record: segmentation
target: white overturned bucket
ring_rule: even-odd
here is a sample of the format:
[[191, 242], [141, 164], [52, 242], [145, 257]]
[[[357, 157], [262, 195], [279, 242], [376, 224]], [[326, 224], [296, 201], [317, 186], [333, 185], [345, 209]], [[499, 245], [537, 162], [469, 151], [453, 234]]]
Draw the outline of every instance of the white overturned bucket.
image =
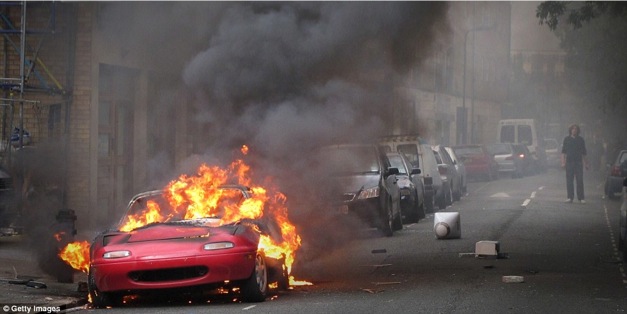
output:
[[446, 239], [461, 238], [461, 231], [460, 216], [459, 212], [437, 212], [434, 216], [434, 233], [438, 239]]

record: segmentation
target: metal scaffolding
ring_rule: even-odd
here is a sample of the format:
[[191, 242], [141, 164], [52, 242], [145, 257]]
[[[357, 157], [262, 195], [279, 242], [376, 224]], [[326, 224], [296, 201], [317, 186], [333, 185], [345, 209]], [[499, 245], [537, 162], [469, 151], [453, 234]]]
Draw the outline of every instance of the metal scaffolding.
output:
[[[31, 107], [40, 105], [40, 101], [28, 99], [27, 94], [31, 96], [35, 93], [41, 93], [51, 95], [67, 95], [67, 92], [43, 61], [40, 56], [44, 42], [48, 37], [56, 32], [56, 24], [57, 4], [53, 2], [45, 2], [29, 3], [25, 1], [19, 2], [0, 2], [0, 33], [3, 37], [4, 44], [3, 59], [4, 70], [0, 79], [0, 87], [3, 92], [3, 96], [0, 100], [0, 106], [3, 110], [1, 132], [6, 164], [11, 165], [11, 144], [18, 148], [23, 147], [25, 134], [24, 121], [24, 114], [25, 106]], [[28, 27], [27, 10], [32, 5], [41, 10], [48, 10], [47, 23], [45, 29], [33, 29]], [[11, 54], [19, 56], [19, 74], [12, 65]], [[47, 17], [39, 15], [36, 21], [40, 24]], [[15, 136], [14, 132], [19, 132], [17, 141], [12, 143], [11, 138]], [[14, 118], [15, 113], [19, 116]]]

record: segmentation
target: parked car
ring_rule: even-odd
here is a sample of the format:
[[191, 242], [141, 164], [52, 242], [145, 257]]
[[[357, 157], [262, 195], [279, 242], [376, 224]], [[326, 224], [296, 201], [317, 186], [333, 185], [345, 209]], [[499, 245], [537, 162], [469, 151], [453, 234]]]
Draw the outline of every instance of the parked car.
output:
[[392, 236], [394, 231], [402, 229], [402, 215], [400, 207], [400, 192], [397, 182], [398, 168], [392, 167], [386, 155], [375, 144], [341, 144], [323, 147], [318, 154], [318, 159], [330, 168], [322, 170], [329, 172], [326, 176], [330, 178], [332, 186], [336, 187], [335, 195], [330, 197], [335, 201], [333, 206], [337, 209], [337, 213], [359, 218], [370, 226], [378, 228], [385, 236]]
[[621, 150], [612, 164], [608, 164], [608, 169], [606, 178], [605, 183], [604, 190], [606, 197], [611, 199], [615, 198], [615, 194], [622, 192], [622, 183], [624, 178], [627, 177], [627, 150]]
[[[622, 195], [623, 199], [622, 204], [620, 210], [620, 223], [619, 221], [620, 228], [619, 233], [620, 231], [619, 238], [619, 248], [622, 252], [623, 259], [623, 263], [627, 263], [627, 192], [624, 188]], [[627, 176], [623, 181], [623, 187], [627, 187]]]
[[531, 175], [533, 174], [538, 170], [534, 168], [534, 160], [527, 146], [523, 144], [514, 144], [514, 149], [516, 153], [518, 153], [522, 160], [523, 170], [523, 174], [526, 175]]
[[[121, 305], [124, 295], [162, 291], [199, 291], [221, 287], [238, 288], [244, 301], [255, 302], [265, 301], [272, 283], [276, 282], [278, 287], [286, 289], [289, 285], [286, 268], [282, 260], [270, 258], [258, 249], [260, 237], [269, 228], [260, 220], [223, 221], [219, 216], [185, 219], [185, 213], [179, 214], [169, 204], [161, 189], [137, 194], [129, 203], [126, 214], [115, 227], [99, 234], [91, 244], [88, 278], [88, 293], [95, 307], [106, 307], [112, 305]], [[224, 195], [231, 195], [228, 201], [220, 202], [216, 208], [225, 208], [251, 197], [252, 191], [240, 185], [218, 186]], [[162, 221], [148, 224], [137, 223], [136, 215], [145, 213], [156, 206], [163, 210], [167, 207], [172, 214]]]
[[530, 152], [533, 162], [534, 168], [539, 172], [545, 172], [547, 163], [544, 143], [536, 128], [536, 124], [534, 119], [504, 119], [499, 121], [497, 132], [497, 143], [510, 143], [525, 144]]
[[464, 163], [461, 160], [450, 146], [446, 146], [445, 149], [448, 153], [452, 160], [455, 166], [460, 177], [461, 185], [461, 191], [464, 195], [467, 191], [467, 175]]
[[561, 151], [559, 142], [553, 138], [545, 138], [544, 141], [544, 145], [547, 162], [547, 167], [557, 168], [561, 168]]
[[395, 152], [390, 152], [386, 154], [392, 167], [398, 168], [399, 172], [396, 176], [398, 180], [397, 184], [400, 190], [400, 201], [401, 211], [403, 215], [403, 222], [414, 223], [426, 217], [426, 214], [424, 204], [424, 186], [421, 178], [419, 175], [421, 171], [419, 168], [414, 168], [409, 162], [403, 154]]
[[435, 204], [442, 205], [444, 195], [442, 187], [442, 181], [435, 158], [431, 147], [426, 140], [416, 135], [394, 135], [381, 138], [378, 145], [385, 151], [396, 151], [405, 155], [412, 165], [420, 169], [425, 191], [425, 207], [428, 213], [433, 213], [435, 209]]
[[19, 212], [15, 204], [15, 194], [13, 184], [13, 179], [9, 172], [0, 166], [0, 236], [9, 235], [16, 235], [21, 233], [21, 228], [14, 225], [18, 222]]
[[520, 150], [522, 149], [522, 144], [502, 143], [494, 143], [487, 147], [490, 154], [494, 155], [494, 160], [497, 161], [499, 174], [506, 174], [510, 175], [514, 178], [519, 178], [524, 176], [526, 170], [525, 157], [524, 152]]
[[488, 151], [484, 145], [476, 144], [469, 144], [465, 145], [460, 145], [452, 147], [455, 152], [464, 162], [468, 177], [481, 178], [485, 180], [490, 181], [498, 177], [498, 165], [491, 154]]
[[[440, 145], [434, 145], [433, 148], [436, 155], [436, 159], [438, 162], [441, 175], [442, 175], [442, 171], [446, 171], [446, 175], [449, 186], [451, 191], [450, 200], [450, 204], [461, 199], [462, 191], [461, 184], [462, 186], [461, 176], [458, 172], [454, 162], [449, 154], [446, 150], [444, 146]], [[440, 167], [440, 160], [442, 163], [442, 165], [446, 165], [446, 167]]]

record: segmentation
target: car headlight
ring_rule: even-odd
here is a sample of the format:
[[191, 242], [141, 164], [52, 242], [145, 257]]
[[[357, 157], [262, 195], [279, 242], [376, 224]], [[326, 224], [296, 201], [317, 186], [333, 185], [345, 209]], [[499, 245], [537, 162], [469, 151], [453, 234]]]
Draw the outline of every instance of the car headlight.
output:
[[377, 186], [375, 187], [369, 188], [362, 190], [358, 197], [358, 199], [363, 199], [374, 198], [379, 196], [379, 187]]
[[217, 250], [233, 248], [234, 247], [234, 243], [230, 242], [217, 242], [213, 243], [208, 243], [203, 246], [203, 249], [206, 250]]
[[131, 256], [131, 252], [129, 251], [124, 250], [122, 251], [115, 251], [107, 252], [103, 254], [103, 258], [108, 259], [113, 259], [127, 257]]

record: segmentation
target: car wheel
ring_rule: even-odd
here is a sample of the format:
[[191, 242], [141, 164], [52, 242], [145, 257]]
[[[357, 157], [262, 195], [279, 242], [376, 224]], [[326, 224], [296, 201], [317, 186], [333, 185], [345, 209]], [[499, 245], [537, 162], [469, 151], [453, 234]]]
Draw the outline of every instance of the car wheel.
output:
[[401, 215], [400, 210], [398, 214], [394, 216], [393, 221], [392, 227], [394, 231], [401, 230], [403, 226], [402, 217], [402, 213]]
[[380, 230], [386, 237], [390, 237], [393, 235], [394, 215], [391, 200], [387, 199], [385, 206], [383, 210], [383, 213], [381, 213], [380, 226]]
[[445, 196], [446, 206], [454, 204], [453, 203], [453, 191], [451, 186], [449, 186], [447, 190], [444, 190], [448, 193]]
[[450, 188], [447, 186], [449, 185], [442, 185], [442, 190], [443, 188], [441, 195], [438, 200], [438, 208], [442, 210], [443, 208], [444, 210], [447, 206], [448, 200], [447, 201], [448, 196], [446, 196], [450, 194]]
[[258, 252], [255, 258], [255, 263], [252, 275], [244, 282], [241, 288], [242, 293], [242, 297], [245, 302], [261, 302], [265, 301], [267, 295], [268, 287], [268, 279], [267, 268], [264, 255]]
[[92, 305], [96, 308], [104, 308], [112, 306], [118, 306], [122, 304], [122, 295], [114, 293], [109, 293], [101, 292], [97, 287], [95, 283], [95, 279], [92, 272], [90, 267], [88, 278], [88, 293], [91, 300]]
[[460, 201], [462, 192], [462, 188], [460, 187], [456, 190], [458, 191], [453, 191], [453, 201]]
[[417, 214], [417, 218], [415, 222], [417, 222], [426, 217], [426, 199], [424, 199], [422, 203], [418, 206], [416, 216]]
[[418, 204], [418, 200], [416, 200], [416, 204], [407, 210], [407, 214], [405, 217], [404, 221], [407, 223], [414, 223], [418, 221], [419, 219], [420, 214], [419, 211], [420, 209]]
[[426, 213], [433, 213], [435, 208], [434, 196], [432, 194], [431, 196], [425, 197], [425, 205]]

